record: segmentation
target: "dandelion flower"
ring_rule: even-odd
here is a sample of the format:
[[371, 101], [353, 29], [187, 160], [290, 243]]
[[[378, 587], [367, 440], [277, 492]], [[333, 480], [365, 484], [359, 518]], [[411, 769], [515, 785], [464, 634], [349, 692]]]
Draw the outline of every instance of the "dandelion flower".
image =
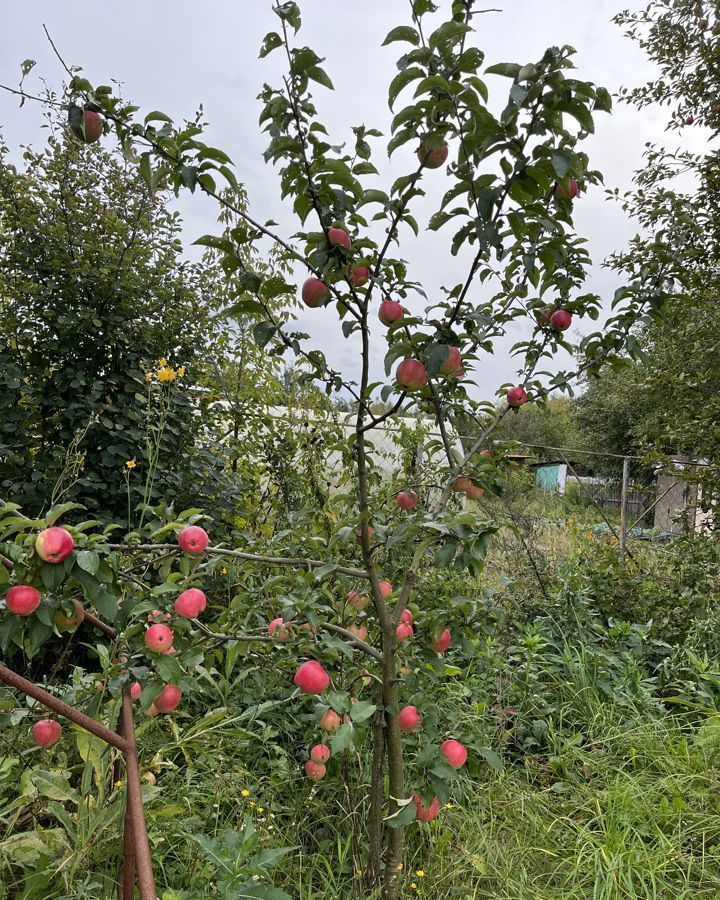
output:
[[176, 371], [171, 367], [164, 366], [159, 369], [157, 373], [157, 377], [159, 382], [164, 383], [168, 382], [172, 382], [176, 379], [177, 375]]

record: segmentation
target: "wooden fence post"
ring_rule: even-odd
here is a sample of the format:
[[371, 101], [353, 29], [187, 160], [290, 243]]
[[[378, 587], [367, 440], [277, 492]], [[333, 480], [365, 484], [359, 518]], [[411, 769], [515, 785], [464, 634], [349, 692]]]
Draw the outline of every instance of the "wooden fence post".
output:
[[626, 456], [623, 460], [622, 480], [620, 504], [620, 539], [619, 541], [621, 553], [624, 559], [626, 551], [628, 513], [627, 504], [628, 500], [630, 469], [630, 458]]

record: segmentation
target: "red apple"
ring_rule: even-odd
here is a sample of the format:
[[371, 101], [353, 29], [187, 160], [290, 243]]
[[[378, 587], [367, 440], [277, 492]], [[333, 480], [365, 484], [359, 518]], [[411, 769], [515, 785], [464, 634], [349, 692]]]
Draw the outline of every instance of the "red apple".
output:
[[154, 652], [162, 653], [172, 648], [173, 640], [173, 632], [168, 626], [161, 624], [154, 624], [149, 627], [145, 634], [145, 643], [148, 649]]
[[66, 529], [59, 527], [51, 527], [40, 532], [36, 540], [35, 549], [38, 556], [45, 562], [56, 563], [62, 562], [70, 555], [74, 548], [74, 541], [71, 535]]
[[427, 385], [427, 375], [425, 366], [418, 360], [411, 358], [405, 358], [399, 365], [396, 371], [396, 380], [401, 387], [409, 391], [415, 391], [420, 390]]
[[543, 327], [549, 325], [552, 314], [552, 310], [549, 306], [544, 306], [536, 309], [534, 312], [535, 317], [539, 325]]
[[563, 182], [557, 182], [555, 186], [554, 193], [555, 198], [564, 201], [571, 201], [578, 195], [578, 184], [576, 178], [571, 178]]
[[175, 602], [174, 607], [176, 613], [181, 616], [187, 618], [195, 618], [206, 608], [206, 598], [203, 592], [194, 588], [190, 588], [179, 595]]
[[32, 738], [34, 743], [42, 748], [46, 748], [52, 745], [61, 737], [62, 727], [57, 721], [49, 719], [44, 719], [35, 723], [32, 728]]
[[551, 314], [550, 323], [556, 330], [563, 331], [567, 330], [572, 325], [572, 315], [566, 310], [560, 309]]
[[471, 481], [466, 489], [465, 493], [468, 498], [473, 500], [477, 500], [481, 499], [485, 492], [484, 488], [476, 485]]
[[446, 629], [439, 634], [435, 636], [431, 642], [431, 646], [432, 650], [438, 653], [443, 653], [450, 647], [452, 639], [450, 631]]
[[301, 297], [306, 306], [313, 308], [317, 308], [324, 305], [330, 298], [330, 289], [324, 282], [314, 277], [306, 279], [302, 287]]
[[291, 632], [289, 626], [286, 625], [282, 617], [277, 617], [268, 624], [268, 631], [269, 635], [280, 640], [289, 640], [291, 637]]
[[444, 741], [440, 748], [446, 758], [450, 766], [454, 769], [459, 769], [464, 765], [467, 759], [467, 750], [461, 743], [456, 740], [453, 739]]
[[400, 621], [402, 624], [411, 625], [413, 624], [414, 618], [412, 613], [409, 609], [405, 608], [401, 611]]
[[390, 300], [385, 300], [379, 305], [378, 317], [383, 324], [388, 326], [404, 317], [403, 308], [399, 302]]
[[383, 581], [379, 583], [379, 590], [381, 595], [383, 599], [387, 599], [391, 596], [393, 592], [393, 588], [391, 584], [387, 581]]
[[466, 493], [468, 487], [472, 485], [471, 480], [466, 476], [458, 476], [455, 480], [453, 487], [453, 492]]
[[182, 696], [182, 690], [177, 686], [170, 684], [166, 684], [159, 695], [155, 699], [154, 704], [159, 713], [168, 713], [174, 711], [178, 705]]
[[146, 712], [147, 712], [148, 715], [153, 717], [157, 715], [159, 711], [155, 704], [156, 703], [151, 703]]
[[326, 767], [324, 764], [315, 762], [310, 759], [305, 763], [305, 771], [308, 778], [313, 781], [319, 781], [326, 775]]
[[324, 692], [328, 687], [330, 683], [330, 677], [321, 664], [314, 660], [309, 660], [298, 667], [294, 677], [293, 682], [303, 693], [312, 694], [318, 694]]
[[130, 694], [133, 699], [139, 699], [142, 693], [142, 686], [138, 681], [132, 684], [130, 690]]
[[83, 139], [85, 143], [94, 143], [103, 135], [103, 121], [100, 115], [95, 111], [89, 109], [85, 109], [83, 119]]
[[398, 715], [398, 725], [401, 732], [410, 732], [422, 727], [422, 716], [415, 706], [409, 705], [401, 709]]
[[[369, 524], [367, 527], [368, 537], [368, 541], [372, 542], [375, 536], [375, 532], [374, 528]], [[356, 536], [357, 543], [360, 544], [362, 543], [362, 530], [358, 529]]]
[[418, 502], [418, 496], [415, 491], [405, 490], [398, 493], [395, 498], [397, 503], [402, 509], [409, 510], [415, 508]]
[[396, 629], [396, 638], [399, 644], [414, 636], [414, 630], [411, 624], [401, 622]]
[[329, 733], [336, 732], [339, 728], [341, 724], [341, 718], [333, 709], [327, 709], [321, 718], [318, 724], [320, 729]]
[[426, 168], [433, 169], [439, 168], [447, 160], [449, 149], [447, 143], [443, 143], [440, 148], [433, 150], [429, 149], [424, 142], [421, 142], [416, 152], [419, 160]]
[[369, 596], [357, 594], [359, 593], [353, 590], [348, 593], [346, 597], [346, 602], [357, 611], [362, 611], [368, 606], [369, 600]]
[[522, 386], [517, 386], [509, 389], [506, 396], [507, 402], [510, 407], [519, 407], [527, 401], [528, 397], [526, 392]]
[[323, 764], [327, 762], [331, 755], [331, 750], [325, 743], [320, 743], [313, 746], [310, 752], [310, 759], [314, 762]]
[[365, 266], [351, 266], [349, 269], [350, 280], [355, 287], [362, 287], [368, 280], [370, 272], [369, 267]]
[[341, 246], [347, 250], [350, 250], [352, 245], [351, 240], [348, 234], [343, 228], [332, 227], [327, 229], [327, 235], [328, 241], [331, 247]]
[[475, 485], [469, 477], [465, 476], [458, 476], [455, 481], [453, 489], [456, 492], [464, 493], [469, 499], [478, 500], [484, 495], [484, 488]]
[[36, 588], [26, 585], [20, 585], [10, 588], [5, 597], [7, 609], [11, 612], [21, 616], [29, 616], [37, 609], [41, 602], [41, 594]]
[[354, 624], [348, 628], [348, 631], [361, 640], [366, 640], [368, 633], [367, 627], [363, 625], [358, 625]]
[[439, 369], [440, 374], [447, 376], [459, 376], [463, 374], [462, 365], [462, 360], [460, 352], [457, 347], [451, 346], [448, 349], [448, 356]]
[[492, 450], [488, 449], [481, 451], [480, 456], [483, 457], [487, 458], [491, 458], [493, 454]]
[[416, 806], [416, 820], [427, 823], [433, 821], [437, 816], [439, 812], [439, 802], [438, 798], [433, 798], [428, 807], [424, 807], [421, 796], [415, 793], [412, 796]]
[[197, 555], [203, 552], [209, 544], [209, 536], [203, 528], [196, 526], [188, 526], [183, 529], [178, 536], [178, 544], [183, 551], [191, 555]]

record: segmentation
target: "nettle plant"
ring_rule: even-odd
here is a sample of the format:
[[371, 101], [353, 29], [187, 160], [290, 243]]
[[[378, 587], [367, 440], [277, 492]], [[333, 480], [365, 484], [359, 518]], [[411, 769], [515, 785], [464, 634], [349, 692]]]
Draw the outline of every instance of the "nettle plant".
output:
[[[275, 538], [283, 547], [226, 550], [238, 565], [267, 569], [277, 607], [264, 638], [271, 637], [301, 695], [316, 699], [316, 731], [308, 736], [307, 776], [313, 780], [340, 776], [336, 760], [349, 747], [367, 745], [369, 762], [363, 776], [368, 842], [364, 871], [368, 887], [381, 885], [386, 898], [398, 896], [407, 825], [434, 820], [463, 767], [480, 765], [471, 738], [426, 712], [433, 684], [445, 677], [445, 655], [462, 641], [472, 613], [449, 606], [426, 616], [422, 593], [423, 572], [429, 567], [450, 567], [477, 575], [496, 524], [459, 501], [502, 489], [503, 464], [487, 446], [501, 419], [526, 402], [542, 402], [552, 389], [568, 390], [580, 374], [597, 371], [603, 362], [634, 349], [630, 330], [638, 317], [661, 302], [656, 291], [638, 285], [618, 292], [615, 311], [601, 330], [582, 338], [576, 370], [558, 371], [550, 364], [557, 351], [571, 349], [564, 335], [575, 317], [599, 318], [601, 300], [582, 291], [590, 256], [573, 227], [573, 207], [600, 177], [579, 147], [594, 128], [594, 114], [611, 109], [608, 91], [572, 77], [572, 48], [550, 48], [536, 63], [484, 66], [484, 53], [472, 44], [481, 13], [472, 0], [450, 3], [447, 15], [429, 0], [413, 0], [407, 24], [392, 29], [383, 43], [406, 45], [387, 96], [394, 115], [386, 148], [379, 129], [357, 124], [351, 151], [334, 145], [318, 117], [312, 90], [333, 88], [316, 51], [297, 42], [302, 19], [297, 2], [277, 3], [278, 29], [264, 37], [260, 57], [279, 51], [288, 59], [282, 85], [263, 87], [260, 123], [270, 139], [265, 156], [278, 170], [282, 197], [292, 204], [300, 229], [288, 238], [232, 202], [239, 188], [230, 155], [203, 142], [199, 121], [177, 125], [157, 110], [137, 121], [138, 109], [74, 72], [68, 90], [70, 128], [88, 143], [113, 129], [127, 158], [136, 160], [149, 187], [202, 192], [232, 214], [233, 226], [197, 242], [217, 251], [227, 274], [240, 289], [226, 315], [256, 318], [255, 340], [274, 354], [295, 353], [313, 381], [354, 399], [353, 436], [343, 449], [352, 474], [345, 514], [329, 535], [285, 532]], [[157, 706], [162, 684], [187, 685], [200, 654], [191, 637], [203, 637], [198, 618], [179, 613], [187, 649], [165, 656], [168, 623], [146, 621], [157, 601], [133, 599], [115, 620], [129, 653], [115, 675], [121, 682], [138, 663], [154, 686], [144, 700]], [[390, 486], [379, 477], [371, 451], [374, 429], [419, 409], [432, 418], [443, 463], [430, 480]], [[270, 241], [301, 280], [300, 296], [308, 308], [330, 306], [337, 314], [337, 333], [361, 364], [358, 382], [329, 367], [323, 352], [290, 325], [285, 298], [298, 292], [297, 283], [252, 269], [247, 261]], [[406, 248], [424, 227], [446, 235], [449, 254], [468, 263], [462, 278], [448, 286], [418, 284]], [[186, 556], [179, 567], [157, 537], [135, 549], [149, 558], [153, 595], [175, 600], [189, 577], [199, 591], [215, 558], [205, 549], [191, 567]], [[519, 370], [517, 384], [497, 386], [503, 407], [475, 399], [474, 384], [497, 340], [523, 320], [527, 336], [511, 349]], [[120, 551], [99, 534], [94, 549], [78, 551], [69, 577], [80, 582], [94, 552], [101, 570], [141, 537], [124, 541]], [[218, 611], [213, 640], [235, 648], [260, 637], [240, 630], [237, 615]], [[373, 144], [403, 156], [408, 171], [383, 189], [375, 166]], [[421, 225], [416, 211], [429, 178], [447, 186], [439, 208]], [[384, 350], [386, 379], [374, 380], [370, 349], [378, 343]], [[453, 434], [473, 429], [478, 438], [461, 452]], [[23, 627], [32, 634], [42, 603]], [[180, 522], [159, 526], [179, 531]]]

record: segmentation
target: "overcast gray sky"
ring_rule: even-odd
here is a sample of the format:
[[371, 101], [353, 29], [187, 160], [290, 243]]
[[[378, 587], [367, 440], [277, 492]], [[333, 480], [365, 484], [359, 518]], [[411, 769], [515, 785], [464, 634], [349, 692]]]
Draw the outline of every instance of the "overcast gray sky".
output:
[[[100, 3], [89, 0], [29, 0], [19, 3], [5, 1], [0, 6], [0, 82], [17, 85], [20, 63], [30, 57], [39, 63], [26, 86], [39, 88], [38, 75], [59, 88], [64, 74], [41, 29], [44, 22], [67, 62], [82, 65], [93, 84], [121, 80], [124, 95], [146, 111], [160, 108], [179, 120], [193, 115], [200, 102], [204, 107], [208, 141], [227, 150], [237, 165], [238, 176], [247, 186], [253, 210], [261, 220], [274, 218], [288, 235], [296, 225], [280, 201], [274, 172], [261, 158], [266, 141], [256, 125], [260, 106], [256, 98], [265, 80], [277, 85], [283, 59], [277, 51], [266, 60], [257, 59], [263, 35], [276, 27], [269, 0], [216, 0], [201, 4], [187, 0], [125, 0], [121, 3]], [[335, 144], [352, 140], [351, 126], [363, 123], [389, 133], [387, 88], [403, 45], [380, 46], [389, 28], [409, 21], [406, 0], [300, 0], [304, 25], [298, 39], [326, 58], [324, 66], [335, 83], [335, 93], [318, 88], [314, 91], [321, 115]], [[485, 51], [487, 65], [502, 61], [529, 62], [538, 59], [548, 45], [568, 43], [577, 49], [578, 75], [615, 91], [622, 85], [636, 85], [653, 74], [645, 58], [611, 21], [623, 0], [509, 0], [485, 5], [503, 8], [476, 18], [477, 44]], [[585, 143], [593, 167], [603, 171], [607, 187], [630, 188], [632, 172], [641, 166], [644, 143], [662, 139], [666, 113], [656, 109], [638, 111], [617, 104], [613, 116], [597, 115], [597, 133]], [[598, 265], [609, 252], [621, 248], [636, 230], [617, 204], [607, 201], [601, 188], [593, 188], [576, 204], [575, 227], [587, 237], [594, 265], [587, 287], [610, 299], [618, 280]], [[467, 266], [447, 253], [451, 233], [421, 232], [419, 238], [403, 241], [402, 254], [411, 264], [413, 277], [423, 282], [431, 297], [433, 288], [460, 280]], [[330, 363], [351, 375], [357, 374], [356, 352], [342, 338], [333, 308], [302, 312], [299, 323], [326, 350]], [[43, 142], [40, 109], [30, 104], [19, 110], [16, 99], [0, 91], [0, 116], [6, 140], [12, 147]], [[518, 365], [507, 354], [508, 347], [524, 333], [520, 325], [476, 371], [479, 396], [491, 397], [500, 383], [513, 379]], [[204, 197], [187, 195], [180, 200], [187, 242], [215, 228], [215, 209]], [[408, 170], [409, 149], [403, 148], [388, 164], [382, 152], [374, 162], [389, 179]], [[439, 169], [423, 182], [429, 196], [425, 208], [430, 212], [447, 186]], [[489, 75], [490, 90], [507, 91], [508, 80]], [[378, 363], [383, 355], [382, 341], [375, 354]]]

